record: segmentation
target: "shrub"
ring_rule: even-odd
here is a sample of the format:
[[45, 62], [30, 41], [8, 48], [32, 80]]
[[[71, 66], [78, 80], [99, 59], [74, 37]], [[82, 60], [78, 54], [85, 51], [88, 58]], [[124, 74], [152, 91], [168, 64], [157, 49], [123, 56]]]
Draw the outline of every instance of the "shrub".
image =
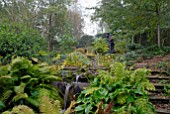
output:
[[94, 50], [95, 50], [99, 53], [105, 53], [109, 51], [109, 49], [106, 39], [102, 38], [96, 38], [94, 42], [93, 41], [93, 46]]
[[41, 37], [41, 36], [36, 30], [32, 30], [22, 25], [12, 24], [4, 23], [2, 24], [1, 22], [0, 27], [0, 57], [0, 63], [1, 61], [4, 65], [5, 64], [10, 62], [12, 57], [20, 56], [24, 56], [29, 58], [34, 57], [35, 57], [39, 54], [38, 53], [40, 50], [45, 48], [45, 39]]
[[89, 58], [85, 55], [80, 52], [75, 52], [77, 51], [73, 52], [69, 54], [68, 55], [63, 64], [63, 65], [67, 67], [68, 66], [72, 66], [74, 67], [79, 66], [77, 67], [90, 66], [91, 64], [91, 62]]

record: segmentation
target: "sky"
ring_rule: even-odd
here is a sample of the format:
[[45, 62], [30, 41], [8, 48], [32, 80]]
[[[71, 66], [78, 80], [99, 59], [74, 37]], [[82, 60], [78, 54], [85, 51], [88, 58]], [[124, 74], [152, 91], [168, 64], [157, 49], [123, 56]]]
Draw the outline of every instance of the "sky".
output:
[[78, 0], [78, 2], [81, 6], [81, 10], [83, 11], [83, 17], [85, 22], [85, 26], [83, 31], [84, 31], [85, 34], [91, 35], [95, 35], [97, 32], [97, 26], [98, 28], [97, 23], [92, 23], [91, 19], [90, 21], [90, 17], [94, 12], [94, 10], [89, 10], [85, 8], [88, 8], [96, 6], [96, 4], [101, 0]]

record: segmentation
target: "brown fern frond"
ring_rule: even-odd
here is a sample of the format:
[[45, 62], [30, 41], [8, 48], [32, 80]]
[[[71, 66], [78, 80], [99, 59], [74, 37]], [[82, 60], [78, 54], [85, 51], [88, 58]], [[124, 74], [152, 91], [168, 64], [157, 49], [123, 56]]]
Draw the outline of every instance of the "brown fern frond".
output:
[[95, 113], [96, 114], [103, 114], [103, 108], [102, 110], [103, 100], [101, 100], [97, 105], [97, 109]]
[[111, 111], [113, 104], [114, 103], [110, 102], [109, 103], [105, 109], [103, 113], [104, 114], [111, 114]]

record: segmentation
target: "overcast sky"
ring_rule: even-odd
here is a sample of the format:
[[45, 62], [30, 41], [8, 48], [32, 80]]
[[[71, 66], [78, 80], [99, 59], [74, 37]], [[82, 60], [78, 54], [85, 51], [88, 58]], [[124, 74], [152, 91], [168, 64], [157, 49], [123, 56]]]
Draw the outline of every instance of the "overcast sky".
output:
[[95, 35], [97, 32], [96, 27], [97, 29], [97, 24], [96, 23], [92, 23], [90, 19], [90, 17], [94, 12], [94, 10], [89, 10], [85, 9], [88, 8], [96, 6], [97, 2], [101, 1], [99, 0], [78, 0], [78, 2], [82, 7], [81, 8], [83, 12], [83, 17], [85, 21], [85, 24], [84, 33], [90, 35]]

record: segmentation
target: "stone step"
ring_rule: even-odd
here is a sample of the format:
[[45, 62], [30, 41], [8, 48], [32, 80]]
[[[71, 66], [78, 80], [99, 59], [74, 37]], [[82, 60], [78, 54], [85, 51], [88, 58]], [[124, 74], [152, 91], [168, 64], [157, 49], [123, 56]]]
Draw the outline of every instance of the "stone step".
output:
[[156, 109], [156, 113], [159, 114], [170, 114], [170, 110], [161, 108], [157, 108], [159, 109]]
[[168, 96], [150, 96], [149, 98], [149, 102], [150, 100], [153, 104], [158, 103], [162, 103], [166, 104], [170, 103], [170, 97]]
[[152, 76], [147, 76], [148, 79], [161, 79], [170, 80], [170, 76], [166, 76], [156, 75], [150, 75]]
[[[90, 67], [87, 69], [92, 70], [108, 70], [110, 68], [104, 67]], [[77, 67], [65, 67], [61, 70], [79, 70], [83, 68]]]

